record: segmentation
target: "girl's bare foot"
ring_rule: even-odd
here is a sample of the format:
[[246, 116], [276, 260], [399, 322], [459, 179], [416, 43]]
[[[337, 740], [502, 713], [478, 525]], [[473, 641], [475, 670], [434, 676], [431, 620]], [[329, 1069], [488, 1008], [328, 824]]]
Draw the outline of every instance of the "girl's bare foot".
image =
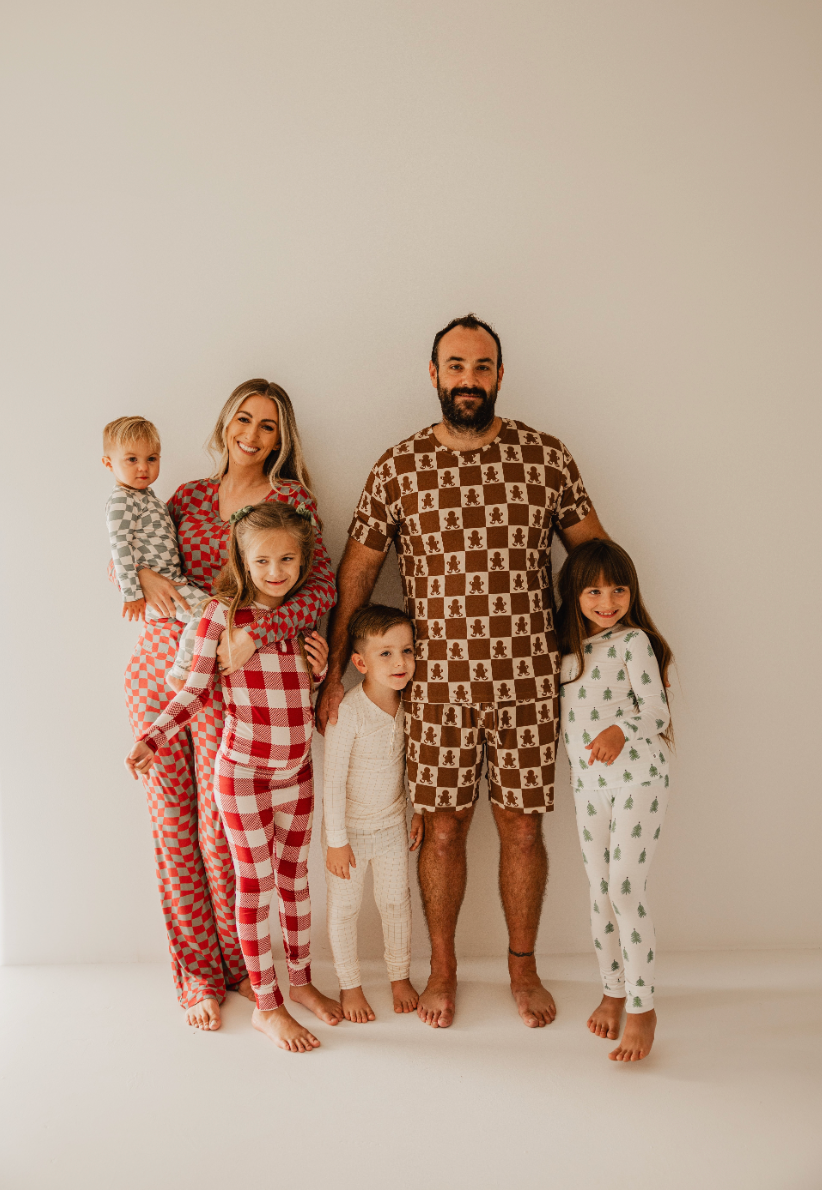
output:
[[654, 1009], [644, 1013], [636, 1014], [627, 1014], [625, 1030], [620, 1044], [609, 1054], [609, 1059], [617, 1061], [637, 1061], [642, 1059], [650, 1053], [653, 1044], [656, 1022], [656, 1014]]
[[345, 1018], [353, 1023], [367, 1023], [376, 1019], [373, 1011], [365, 997], [361, 986], [348, 989], [341, 989], [340, 994], [341, 1007]]
[[391, 982], [394, 1009], [394, 1013], [409, 1013], [415, 1010], [419, 1001], [419, 996], [413, 986], [407, 978]]
[[252, 1025], [276, 1044], [281, 1049], [296, 1053], [307, 1053], [320, 1046], [320, 1041], [309, 1031], [297, 1022], [288, 1012], [287, 1008], [283, 1005], [272, 1011], [262, 1011], [256, 1008], [252, 1015]]
[[186, 1021], [190, 1026], [207, 1031], [216, 1031], [222, 1026], [219, 1002], [213, 997], [207, 997], [186, 1009]]
[[319, 1019], [332, 1026], [338, 1025], [343, 1018], [343, 1010], [340, 1003], [323, 994], [311, 984], [297, 986], [291, 985], [290, 990], [290, 999], [312, 1011]]
[[603, 995], [600, 1005], [596, 1008], [587, 1021], [587, 1027], [592, 1033], [601, 1038], [614, 1039], [619, 1038], [619, 1029], [622, 1015], [625, 1005], [625, 998], [615, 998], [607, 995]]
[[252, 1002], [256, 1004], [255, 994], [249, 977], [247, 975], [233, 990]]

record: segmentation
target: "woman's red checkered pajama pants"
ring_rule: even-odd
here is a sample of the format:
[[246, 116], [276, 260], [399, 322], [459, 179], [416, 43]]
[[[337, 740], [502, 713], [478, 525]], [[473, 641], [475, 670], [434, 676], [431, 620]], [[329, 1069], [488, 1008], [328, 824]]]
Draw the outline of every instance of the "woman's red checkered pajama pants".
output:
[[[223, 1002], [227, 988], [238, 984], [247, 974], [235, 923], [233, 866], [214, 798], [214, 764], [222, 733], [222, 697], [218, 684], [203, 712], [156, 754], [156, 763], [144, 780], [152, 823], [156, 867], [174, 977], [180, 1003], [186, 1008], [208, 996]], [[126, 702], [135, 739], [155, 720], [173, 695], [164, 678], [173, 663], [183, 625], [176, 621], [163, 620], [146, 624], [125, 674]]]
[[274, 779], [271, 769], [247, 767], [233, 763], [221, 754], [217, 758], [217, 800], [234, 862], [236, 881], [236, 911], [240, 941], [259, 1010], [272, 1011], [283, 1004], [274, 967], [269, 920], [271, 903], [276, 890], [290, 985], [295, 986], [310, 984], [310, 934], [311, 912], [308, 882], [308, 860], [313, 814], [313, 776], [310, 762], [286, 780]]

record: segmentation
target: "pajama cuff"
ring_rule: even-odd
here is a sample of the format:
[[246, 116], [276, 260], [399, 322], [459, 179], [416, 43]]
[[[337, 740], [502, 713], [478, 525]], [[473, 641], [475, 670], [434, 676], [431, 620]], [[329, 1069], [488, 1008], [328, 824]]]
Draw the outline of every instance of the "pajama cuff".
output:
[[261, 996], [255, 992], [255, 1000], [257, 1009], [262, 1012], [273, 1011], [277, 1009], [283, 1005], [284, 1001], [279, 989], [275, 987], [273, 991]]
[[326, 832], [326, 843], [328, 847], [338, 848], [343, 847], [349, 844], [349, 840], [346, 832], [332, 832], [330, 833]]

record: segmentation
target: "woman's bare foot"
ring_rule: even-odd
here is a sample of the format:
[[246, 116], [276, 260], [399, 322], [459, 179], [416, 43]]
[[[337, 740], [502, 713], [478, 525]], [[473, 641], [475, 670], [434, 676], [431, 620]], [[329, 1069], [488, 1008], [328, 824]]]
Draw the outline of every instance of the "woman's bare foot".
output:
[[600, 1003], [588, 1019], [587, 1026], [592, 1033], [601, 1038], [614, 1039], [619, 1038], [619, 1029], [623, 1011], [625, 1006], [625, 998], [615, 998], [604, 994]]
[[252, 1025], [271, 1040], [281, 1049], [296, 1053], [307, 1053], [320, 1046], [320, 1042], [312, 1033], [297, 1022], [288, 1012], [284, 1004], [274, 1011], [262, 1011], [256, 1008], [252, 1015]]
[[208, 1031], [215, 1031], [221, 1027], [221, 1016], [219, 1002], [214, 997], [207, 997], [186, 1009], [186, 1021], [189, 1026]]
[[416, 1009], [419, 1001], [419, 996], [413, 986], [407, 978], [391, 982], [394, 1009], [394, 1013], [409, 1013]]
[[432, 974], [417, 1003], [417, 1014], [422, 1022], [434, 1028], [447, 1028], [452, 1024], [455, 1011], [455, 1000], [457, 984], [456, 976], [450, 977], [436, 977]]
[[325, 1023], [333, 1026], [338, 1025], [343, 1018], [343, 1010], [340, 1003], [323, 994], [311, 984], [290, 987], [290, 999], [312, 1011], [317, 1017]]
[[256, 1004], [255, 994], [249, 977], [247, 975], [233, 990], [250, 1001]]
[[354, 988], [340, 990], [340, 1000], [344, 1018], [353, 1023], [367, 1023], [376, 1019], [373, 1010], [365, 997], [361, 985]]
[[637, 1061], [642, 1059], [650, 1053], [653, 1043], [657, 1018], [654, 1009], [644, 1013], [636, 1014], [627, 1014], [625, 1030], [620, 1044], [608, 1055], [611, 1060], [620, 1061]]

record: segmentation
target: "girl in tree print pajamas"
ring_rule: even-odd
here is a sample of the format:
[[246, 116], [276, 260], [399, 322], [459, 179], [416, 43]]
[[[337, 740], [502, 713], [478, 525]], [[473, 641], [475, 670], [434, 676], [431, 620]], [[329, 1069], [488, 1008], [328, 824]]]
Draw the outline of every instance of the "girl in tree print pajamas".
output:
[[613, 542], [597, 540], [580, 545], [568, 558], [558, 579], [562, 606], [557, 620], [562, 656], [560, 703], [562, 732], [571, 767], [578, 831], [590, 887], [592, 932], [604, 989], [603, 1002], [589, 1020], [589, 1028], [599, 1036], [616, 1038], [623, 1005], [629, 1015], [623, 1042], [609, 1055], [616, 1060], [638, 1060], [650, 1051], [656, 1018], [654, 1010], [655, 933], [647, 893], [647, 878], [666, 812], [669, 784], [666, 739], [670, 740], [670, 718], [665, 683], [672, 655], [642, 604], [635, 569], [627, 553]]

